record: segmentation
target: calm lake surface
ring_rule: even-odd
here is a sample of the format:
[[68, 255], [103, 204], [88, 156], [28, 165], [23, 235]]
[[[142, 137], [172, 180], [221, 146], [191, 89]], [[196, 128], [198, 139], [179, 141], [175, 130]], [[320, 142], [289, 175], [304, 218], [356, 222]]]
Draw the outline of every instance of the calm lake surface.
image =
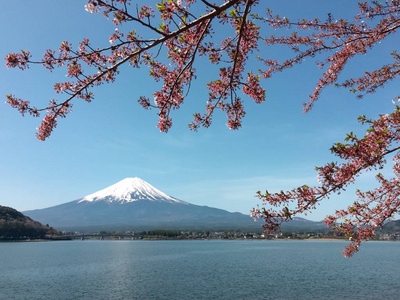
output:
[[400, 242], [368, 242], [353, 258], [347, 259], [339, 252], [348, 243], [339, 241], [140, 241], [85, 241], [0, 243], [0, 299], [263, 299], [400, 299]]

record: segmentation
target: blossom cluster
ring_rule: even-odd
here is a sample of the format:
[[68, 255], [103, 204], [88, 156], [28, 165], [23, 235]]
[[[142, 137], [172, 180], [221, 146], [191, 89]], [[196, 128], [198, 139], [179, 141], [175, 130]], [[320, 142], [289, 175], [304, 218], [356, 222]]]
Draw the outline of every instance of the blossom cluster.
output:
[[[348, 60], [358, 54], [364, 54], [375, 45], [400, 28], [399, 1], [392, 1], [384, 5], [363, 3], [359, 4], [360, 12], [352, 22], [342, 19], [335, 22], [330, 14], [326, 22], [317, 19], [292, 22], [288, 19], [273, 14], [269, 9], [266, 15], [261, 17], [250, 10], [258, 5], [260, 0], [229, 0], [218, 6], [202, 0], [206, 13], [198, 17], [192, 8], [193, 0], [173, 0], [160, 2], [154, 8], [148, 5], [137, 7], [135, 13], [130, 13], [130, 0], [89, 0], [85, 8], [89, 13], [100, 13], [111, 20], [117, 28], [108, 38], [112, 46], [100, 49], [93, 47], [87, 38], [80, 42], [76, 50], [69, 41], [64, 41], [57, 51], [48, 49], [40, 62], [33, 62], [29, 51], [9, 54], [6, 58], [6, 67], [25, 69], [32, 63], [42, 64], [46, 69], [52, 70], [57, 67], [66, 67], [66, 76], [72, 80], [54, 84], [55, 93], [66, 94], [68, 97], [55, 105], [60, 107], [78, 97], [89, 102], [93, 100], [94, 95], [89, 89], [95, 86], [114, 81], [122, 64], [128, 63], [134, 67], [147, 66], [152, 77], [163, 84], [161, 89], [153, 93], [154, 102], [144, 102], [141, 97], [138, 102], [146, 108], [152, 107], [158, 109], [158, 126], [161, 131], [167, 132], [172, 124], [171, 111], [179, 108], [183, 103], [192, 81], [196, 76], [195, 62], [198, 57], [208, 57], [210, 64], [220, 64], [219, 78], [210, 81], [207, 86], [209, 93], [204, 114], [196, 113], [190, 128], [196, 130], [201, 126], [207, 127], [211, 125], [213, 115], [216, 109], [224, 111], [228, 119], [227, 126], [231, 129], [239, 129], [245, 113], [244, 101], [238, 93], [240, 91], [258, 103], [264, 102], [266, 97], [265, 89], [261, 86], [260, 81], [317, 55], [327, 54], [324, 60], [318, 62], [318, 66], [326, 69], [309, 98], [309, 102], [304, 104], [304, 112], [309, 111], [327, 85], [334, 84], [348, 88], [353, 92], [370, 93], [399, 76], [399, 56], [395, 50], [392, 55], [395, 62], [357, 78], [350, 78], [340, 85], [337, 81]], [[282, 62], [253, 54], [261, 42], [270, 45], [286, 45], [297, 55]], [[259, 23], [275, 28], [290, 28], [291, 34], [264, 37], [260, 34]], [[213, 37], [213, 25], [216, 21], [232, 31], [232, 37], [226, 37], [218, 44]], [[267, 68], [256, 70], [248, 70], [245, 65], [249, 59], [260, 60]], [[122, 32], [120, 25], [127, 22], [133, 23], [137, 28], [127, 32]], [[159, 59], [161, 48], [165, 49], [167, 59]], [[139, 35], [141, 28], [146, 36]], [[368, 27], [368, 21], [372, 21], [372, 25]], [[48, 107], [37, 110], [45, 111]], [[85, 71], [83, 65], [89, 66]]]
[[30, 105], [29, 107], [30, 101], [25, 101], [14, 96], [10, 94], [9, 94], [7, 95], [6, 96], [7, 100], [6, 103], [10, 105], [14, 108], [17, 108], [18, 110], [21, 114], [23, 117], [27, 112], [31, 115], [35, 116], [35, 117], [39, 116], [39, 114], [36, 108], [32, 107], [31, 109]]
[[22, 49], [21, 53], [12, 53], [7, 55], [5, 59], [6, 61], [6, 67], [9, 68], [14, 68], [18, 67], [22, 70], [28, 68], [31, 56], [29, 51], [23, 50]]
[[[229, 128], [234, 129], [241, 127], [241, 119], [245, 114], [241, 99], [236, 95], [242, 86], [243, 93], [259, 103], [265, 100], [265, 92], [259, 84], [259, 76], [248, 73], [246, 81], [242, 80], [245, 63], [252, 51], [257, 47], [259, 30], [248, 17], [252, 6], [259, 2], [254, 0], [230, 0], [219, 6], [204, 2], [206, 14], [197, 17], [190, 10], [193, 0], [175, 0], [158, 3], [155, 9], [145, 4], [133, 14], [129, 10], [130, 0], [113, 1], [109, 0], [88, 0], [85, 10], [91, 13], [100, 13], [111, 20], [117, 27], [109, 38], [110, 47], [100, 49], [93, 47], [87, 38], [80, 42], [77, 49], [68, 41], [62, 42], [58, 50], [47, 49], [41, 61], [32, 61], [29, 51], [9, 54], [6, 58], [7, 67], [25, 69], [31, 64], [40, 64], [50, 71], [55, 68], [66, 67], [66, 75], [70, 80], [53, 84], [56, 93], [67, 95], [66, 99], [60, 101], [56, 100], [46, 107], [35, 110], [37, 112], [46, 111], [49, 116], [44, 118], [39, 129], [38, 137], [43, 140], [49, 136], [55, 126], [58, 117], [64, 117], [65, 110], [70, 107], [74, 99], [79, 98], [89, 102], [93, 100], [94, 95], [89, 88], [114, 81], [119, 73], [118, 69], [123, 63], [128, 63], [134, 67], [147, 66], [152, 77], [157, 81], [163, 82], [161, 89], [153, 93], [154, 105], [145, 97], [140, 97], [138, 102], [145, 108], [157, 108], [159, 120], [157, 127], [166, 133], [172, 125], [171, 111], [177, 109], [182, 105], [191, 83], [196, 78], [195, 59], [200, 56], [209, 56], [212, 63], [221, 62], [221, 53], [225, 51], [229, 66], [220, 72], [221, 79], [211, 82], [209, 90], [220, 90], [219, 95], [210, 94], [206, 117], [195, 118], [198, 122], [193, 128], [210, 123], [213, 110], [217, 107], [226, 112]], [[221, 20], [235, 31], [235, 37], [222, 42], [219, 49], [215, 49], [210, 41], [212, 37], [212, 23]], [[8, 101], [22, 113], [30, 111], [29, 102]], [[139, 28], [128, 32], [122, 32], [120, 24], [130, 21]], [[158, 58], [159, 46], [166, 50], [168, 63]], [[234, 12], [229, 17], [225, 12], [230, 9]], [[139, 29], [143, 29], [145, 37], [139, 35]], [[162, 21], [157, 24], [157, 16]]]
[[[288, 47], [295, 53], [294, 57], [286, 59], [282, 62], [261, 57], [259, 59], [268, 68], [261, 72], [260, 76], [267, 78], [271, 77], [273, 73], [280, 72], [303, 62], [308, 58], [313, 58], [318, 55], [326, 55], [322, 61], [317, 61], [317, 65], [322, 68], [326, 67], [322, 76], [317, 82], [313, 92], [309, 97], [309, 101], [304, 103], [304, 112], [308, 112], [312, 108], [314, 103], [320, 96], [322, 91], [326, 86], [334, 84], [347, 88], [356, 93], [362, 92], [371, 93], [386, 84], [395, 77], [399, 75], [399, 62], [397, 52], [392, 53], [396, 61], [393, 65], [385, 65], [380, 69], [373, 72], [366, 72], [363, 77], [346, 80], [343, 84], [337, 83], [339, 75], [343, 70], [347, 62], [356, 55], [367, 53], [370, 49], [400, 28], [400, 5], [398, 0], [388, 1], [385, 5], [375, 2], [370, 5], [366, 2], [359, 3], [360, 13], [356, 15], [353, 22], [344, 19], [333, 21], [331, 14], [326, 21], [318, 19], [291, 22], [289, 18], [284, 18], [274, 14], [268, 9], [266, 17], [257, 16], [257, 19], [261, 20], [274, 28], [286, 28], [291, 30], [291, 35], [274, 35], [264, 38], [265, 44], [270, 45], [283, 45]], [[372, 19], [380, 19], [373, 24]], [[369, 20], [372, 25], [368, 26]]]
[[345, 140], [346, 144], [338, 143], [332, 147], [331, 151], [345, 162], [341, 163], [333, 162], [317, 168], [320, 186], [313, 187], [303, 186], [290, 191], [271, 194], [267, 192], [263, 195], [260, 191], [257, 196], [270, 208], [260, 207], [252, 209], [252, 217], [261, 218], [265, 221], [264, 228], [269, 231], [274, 231], [284, 222], [291, 220], [293, 216], [312, 211], [320, 201], [328, 198], [332, 194], [341, 192], [350, 184], [354, 183], [356, 178], [364, 171], [369, 171], [382, 168], [386, 162], [384, 157], [395, 152], [393, 172], [395, 176], [389, 180], [379, 173], [375, 177], [380, 184], [378, 188], [365, 192], [358, 190], [356, 194], [357, 199], [348, 208], [339, 210], [325, 218], [325, 224], [331, 227], [340, 234], [344, 234], [350, 238], [351, 243], [344, 251], [346, 257], [353, 255], [358, 250], [361, 243], [373, 238], [375, 228], [379, 227], [400, 211], [400, 106], [395, 111], [389, 115], [382, 115], [375, 121], [369, 120], [364, 116], [360, 117], [359, 121], [370, 126], [363, 138], [359, 138], [352, 133], [348, 134]]

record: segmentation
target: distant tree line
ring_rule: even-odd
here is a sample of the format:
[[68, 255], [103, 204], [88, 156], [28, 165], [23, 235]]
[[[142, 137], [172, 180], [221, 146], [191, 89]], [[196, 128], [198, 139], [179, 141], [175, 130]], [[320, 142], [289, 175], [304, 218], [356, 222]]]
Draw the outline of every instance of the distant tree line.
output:
[[138, 234], [144, 237], [157, 237], [172, 238], [180, 237], [181, 233], [179, 230], [169, 230], [157, 229], [159, 230], [155, 230], [145, 231]]

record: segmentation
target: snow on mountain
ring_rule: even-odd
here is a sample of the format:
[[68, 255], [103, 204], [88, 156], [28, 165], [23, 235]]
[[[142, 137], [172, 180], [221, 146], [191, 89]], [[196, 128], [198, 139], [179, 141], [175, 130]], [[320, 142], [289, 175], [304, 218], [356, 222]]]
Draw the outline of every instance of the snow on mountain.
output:
[[169, 196], [154, 187], [145, 181], [137, 177], [133, 178], [127, 178], [120, 181], [115, 184], [108, 187], [104, 189], [94, 193], [86, 196], [78, 201], [78, 203], [87, 202], [95, 202], [104, 201], [109, 203], [113, 202], [117, 202], [121, 204], [126, 203], [142, 200], [173, 203], [188, 204], [188, 203]]
[[[57, 229], [71, 231], [86, 231], [91, 232], [105, 230], [145, 230], [160, 229], [183, 230], [214, 230], [241, 229], [252, 230], [261, 228], [261, 222], [255, 222], [250, 216], [239, 213], [234, 213], [212, 207], [195, 205], [171, 197], [139, 178], [127, 178], [104, 189], [77, 200], [42, 209], [25, 211], [24, 214], [44, 224], [49, 224]], [[302, 220], [294, 220], [285, 225], [295, 229], [322, 226], [314, 222]]]

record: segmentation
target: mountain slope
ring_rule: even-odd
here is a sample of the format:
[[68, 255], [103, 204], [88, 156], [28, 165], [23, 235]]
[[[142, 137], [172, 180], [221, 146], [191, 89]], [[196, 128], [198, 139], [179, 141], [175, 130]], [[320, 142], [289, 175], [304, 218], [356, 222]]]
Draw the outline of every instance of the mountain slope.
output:
[[28, 238], [33, 239], [44, 238], [49, 235], [60, 235], [61, 233], [57, 231], [50, 227], [41, 224], [24, 215], [20, 212], [10, 207], [0, 206], [0, 239], [24, 239]]
[[[256, 222], [249, 216], [239, 213], [233, 213], [220, 209], [190, 204], [167, 195], [139, 178], [127, 178], [111, 186], [77, 200], [56, 206], [38, 210], [26, 211], [25, 214], [39, 221], [50, 224], [58, 229], [69, 230], [94, 231], [101, 230], [132, 230], [169, 229], [190, 229], [194, 230], [209, 229], [261, 229], [261, 222]], [[315, 226], [319, 222], [312, 222], [303, 219], [309, 227]]]
[[393, 220], [388, 222], [381, 228], [376, 229], [376, 233], [381, 234], [400, 234], [400, 220]]

